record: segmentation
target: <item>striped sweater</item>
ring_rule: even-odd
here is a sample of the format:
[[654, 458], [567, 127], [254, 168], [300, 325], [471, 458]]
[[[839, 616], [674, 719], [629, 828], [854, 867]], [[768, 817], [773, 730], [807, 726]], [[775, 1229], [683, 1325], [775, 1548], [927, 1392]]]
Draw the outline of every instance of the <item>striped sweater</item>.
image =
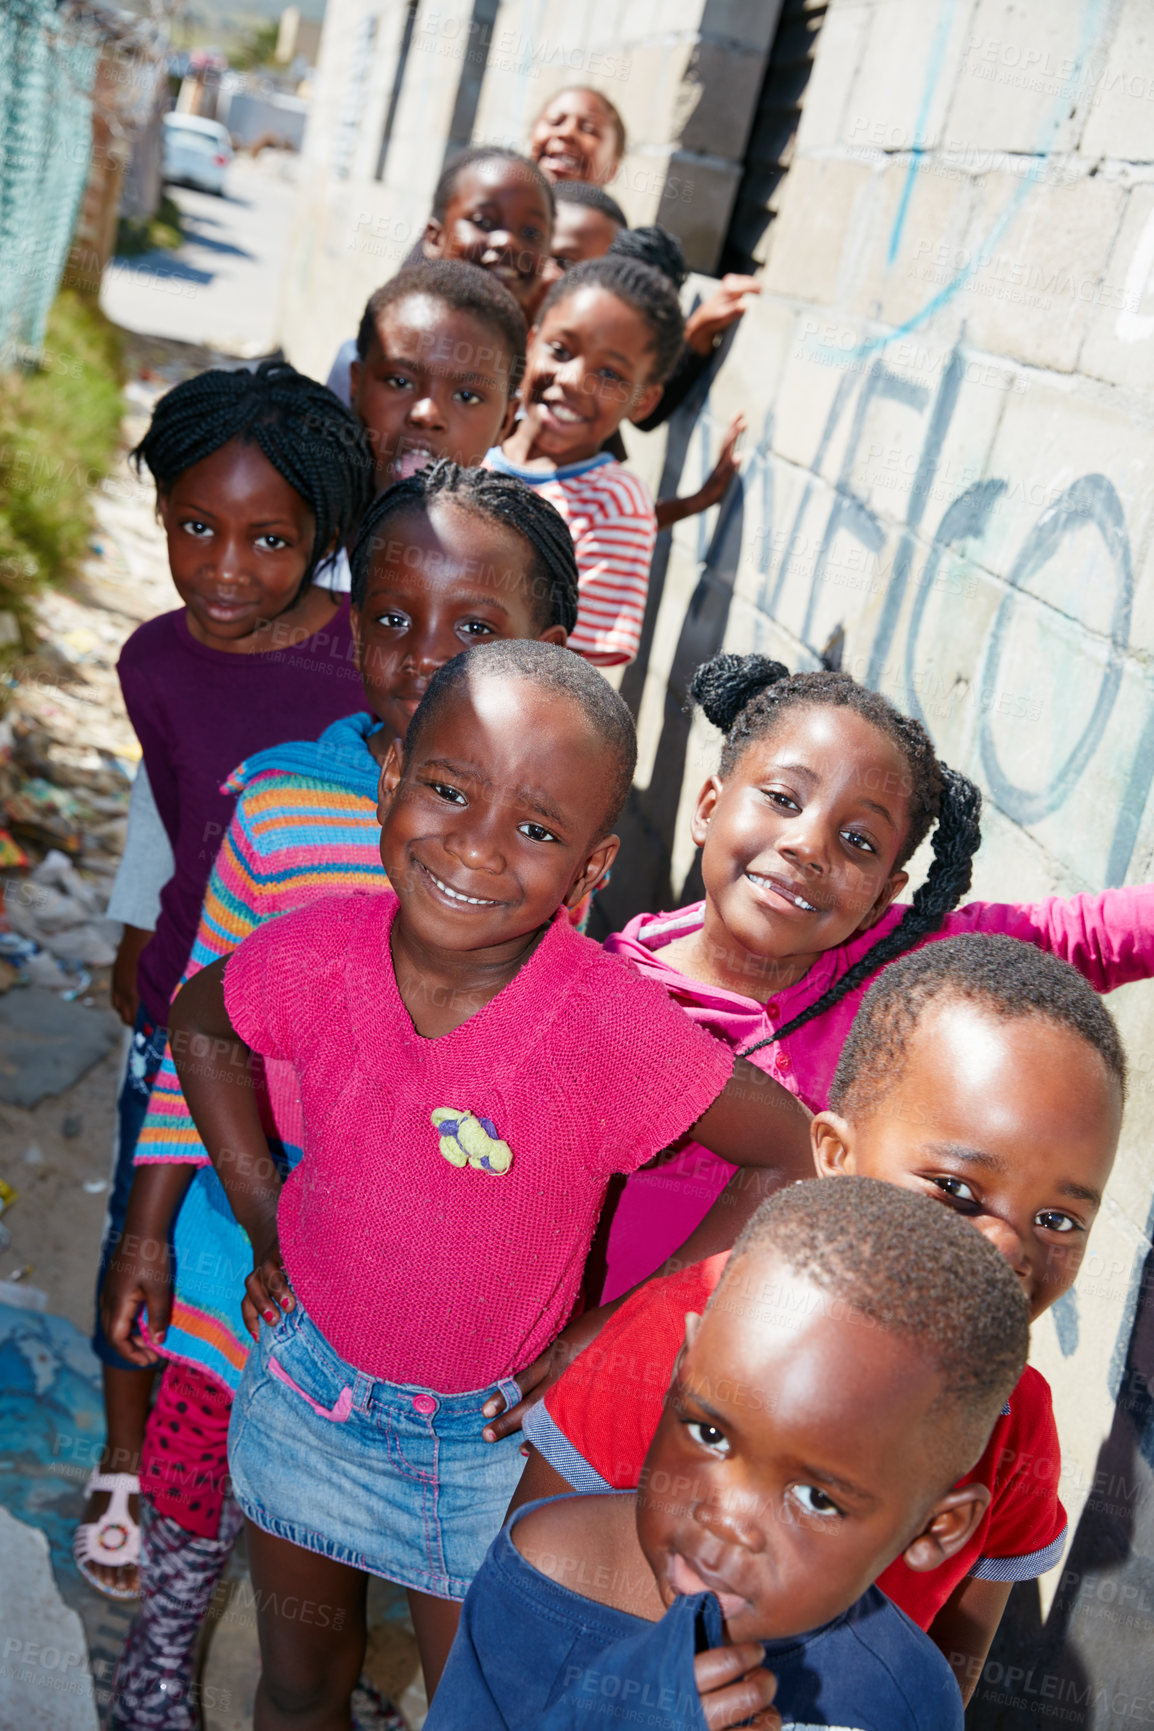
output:
[[[374, 716], [361, 714], [336, 722], [316, 741], [273, 748], [245, 761], [226, 785], [240, 796], [211, 877], [185, 979], [230, 952], [261, 923], [326, 895], [381, 890], [387, 882], [380, 859], [376, 801], [379, 766], [368, 748], [368, 736], [379, 724]], [[166, 1049], [136, 1150], [136, 1164], [171, 1162], [200, 1166], [174, 1223], [175, 1285], [172, 1317], [164, 1348], [165, 1355], [189, 1361], [235, 1392], [250, 1343], [240, 1312], [244, 1281], [253, 1266], [249, 1239], [236, 1222], [183, 1098], [170, 1049]], [[301, 1128], [295, 1077], [289, 1066], [269, 1063], [266, 1067], [273, 1147], [279, 1144], [290, 1167], [300, 1156]]]
[[629, 664], [638, 653], [657, 527], [653, 499], [642, 481], [606, 452], [547, 474], [512, 465], [497, 447], [486, 457], [486, 466], [524, 481], [555, 506], [570, 528], [579, 570], [579, 606], [576, 627], [569, 637], [569, 646], [594, 664], [605, 666]]

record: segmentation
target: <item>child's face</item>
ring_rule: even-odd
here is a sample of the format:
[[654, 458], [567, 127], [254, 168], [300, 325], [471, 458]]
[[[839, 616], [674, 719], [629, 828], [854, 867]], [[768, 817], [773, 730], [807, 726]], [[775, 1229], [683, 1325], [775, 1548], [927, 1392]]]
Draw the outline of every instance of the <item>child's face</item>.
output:
[[701, 1321], [692, 1317], [662, 1418], [642, 1470], [637, 1506], [637, 1534], [666, 1606], [677, 1596], [710, 1590], [718, 1596], [729, 1642], [787, 1637], [819, 1627], [848, 1608], [903, 1550], [914, 1567], [930, 1568], [967, 1536], [973, 1506], [955, 1493], [940, 1496], [940, 1450], [926, 1447], [941, 1379], [910, 1345], [838, 1304], [770, 1252], [752, 1255], [733, 1270], [730, 1305], [723, 1290]]
[[364, 362], [354, 361], [351, 368], [353, 407], [366, 428], [374, 449], [376, 486], [379, 491], [441, 457], [449, 458], [466, 468], [480, 465], [489, 449], [500, 443], [512, 424], [515, 406], [511, 399], [513, 358], [497, 331], [468, 312], [450, 307], [435, 297], [419, 293], [393, 303], [377, 318], [375, 339]]
[[607, 772], [604, 744], [576, 705], [524, 680], [482, 676], [462, 683], [427, 722], [407, 758], [395, 745], [383, 769], [379, 810], [382, 862], [400, 901], [407, 939], [433, 952], [486, 952], [495, 963], [512, 954], [563, 905], [575, 906], [608, 867], [616, 853], [616, 837], [604, 837]]
[[851, 1123], [830, 1113], [819, 1114], [812, 1131], [819, 1174], [864, 1174], [933, 1196], [968, 1218], [1008, 1259], [1023, 1284], [1033, 1321], [1074, 1283], [1112, 1166], [1121, 1124], [1121, 1093], [1095, 1049], [1072, 1031], [1032, 1015], [1007, 1021], [976, 1001], [945, 997], [931, 1004], [907, 1037], [904, 1070], [872, 1111], [860, 1112]]
[[617, 131], [608, 109], [593, 90], [575, 89], [560, 92], [549, 102], [536, 121], [530, 138], [530, 153], [552, 181], [583, 181], [603, 185], [612, 178], [619, 161]]
[[284, 612], [295, 600], [314, 547], [315, 520], [305, 501], [254, 444], [240, 439], [231, 441], [183, 472], [158, 501], [158, 511], [166, 532], [170, 569], [193, 636], [206, 645], [226, 650], [241, 649], [256, 629]]
[[524, 537], [495, 522], [440, 500], [427, 513], [416, 512], [389, 520], [371, 569], [364, 604], [351, 612], [362, 680], [370, 709], [385, 725], [392, 739], [401, 739], [435, 670], [464, 649], [491, 638], [538, 638], [564, 645], [566, 632], [560, 625], [541, 630], [532, 592], [532, 551]]
[[424, 248], [427, 256], [464, 259], [492, 271], [505, 285], [524, 308], [531, 304], [537, 292], [540, 268], [550, 242], [552, 216], [537, 178], [509, 160], [495, 159], [466, 167], [459, 175], [442, 221], [430, 219], [425, 232]]
[[547, 456], [560, 465], [594, 455], [625, 419], [644, 419], [658, 404], [662, 387], [650, 381], [654, 359], [652, 332], [644, 316], [611, 292], [593, 285], [584, 285], [551, 306], [530, 334], [526, 373], [521, 395], [536, 455]]
[[703, 849], [702, 868], [710, 918], [721, 922], [727, 947], [743, 949], [751, 957], [789, 962], [796, 980], [822, 954], [876, 923], [909, 877], [894, 866], [909, 829], [910, 783], [908, 766], [896, 744], [849, 708], [805, 704], [786, 711], [770, 736], [752, 741], [724, 781], [712, 776], [699, 798], [693, 822], [693, 838]]
[[565, 272], [584, 260], [601, 257], [607, 253], [621, 227], [610, 217], [591, 207], [558, 199], [549, 253], [542, 265], [538, 304], [552, 286]]

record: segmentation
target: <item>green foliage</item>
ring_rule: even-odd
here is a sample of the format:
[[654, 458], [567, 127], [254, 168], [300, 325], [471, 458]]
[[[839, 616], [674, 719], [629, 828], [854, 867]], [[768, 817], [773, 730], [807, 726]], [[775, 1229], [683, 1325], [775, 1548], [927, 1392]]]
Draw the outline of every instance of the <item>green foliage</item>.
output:
[[246, 71], [272, 63], [279, 34], [279, 22], [270, 21], [259, 25], [252, 32], [238, 47], [229, 52], [230, 65], [237, 71]]
[[91, 492], [108, 474], [119, 448], [123, 367], [120, 332], [100, 312], [94, 302], [69, 289], [60, 293], [50, 313], [42, 365], [0, 375], [0, 612], [15, 614], [29, 648], [27, 598], [39, 587], [68, 577], [84, 554], [91, 528]]
[[118, 223], [115, 251], [117, 257], [136, 257], [155, 249], [176, 250], [183, 241], [182, 212], [171, 196], [165, 193], [155, 214], [145, 222], [134, 222], [122, 217]]

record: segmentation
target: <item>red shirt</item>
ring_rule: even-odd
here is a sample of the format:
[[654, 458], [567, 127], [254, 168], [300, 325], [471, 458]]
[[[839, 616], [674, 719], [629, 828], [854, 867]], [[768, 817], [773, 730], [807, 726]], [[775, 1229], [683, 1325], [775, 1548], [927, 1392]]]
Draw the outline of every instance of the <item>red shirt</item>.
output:
[[[594, 1341], [527, 1415], [524, 1432], [549, 1463], [579, 1492], [635, 1488], [662, 1412], [676, 1357], [683, 1343], [686, 1312], [702, 1313], [729, 1256], [726, 1251], [676, 1274], [652, 1280], [612, 1316]], [[899, 1558], [882, 1573], [877, 1584], [916, 1623], [925, 1629], [965, 1577], [1009, 1582], [1037, 1577], [1059, 1561], [1068, 1523], [1058, 1496], [1060, 1452], [1048, 1384], [1034, 1368], [1027, 1366], [978, 1463], [962, 1482], [988, 1483], [993, 1494], [986, 1515], [966, 1546], [936, 1571], [917, 1573]]]

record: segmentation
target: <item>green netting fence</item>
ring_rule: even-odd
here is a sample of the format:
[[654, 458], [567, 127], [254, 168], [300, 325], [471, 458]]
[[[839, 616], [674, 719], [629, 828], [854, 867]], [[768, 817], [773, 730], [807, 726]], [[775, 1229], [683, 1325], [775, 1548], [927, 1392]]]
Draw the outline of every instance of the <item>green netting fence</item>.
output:
[[91, 96], [99, 52], [97, 38], [51, 0], [0, 0], [0, 367], [37, 357], [42, 350], [48, 313], [60, 282], [88, 172], [91, 148]]

